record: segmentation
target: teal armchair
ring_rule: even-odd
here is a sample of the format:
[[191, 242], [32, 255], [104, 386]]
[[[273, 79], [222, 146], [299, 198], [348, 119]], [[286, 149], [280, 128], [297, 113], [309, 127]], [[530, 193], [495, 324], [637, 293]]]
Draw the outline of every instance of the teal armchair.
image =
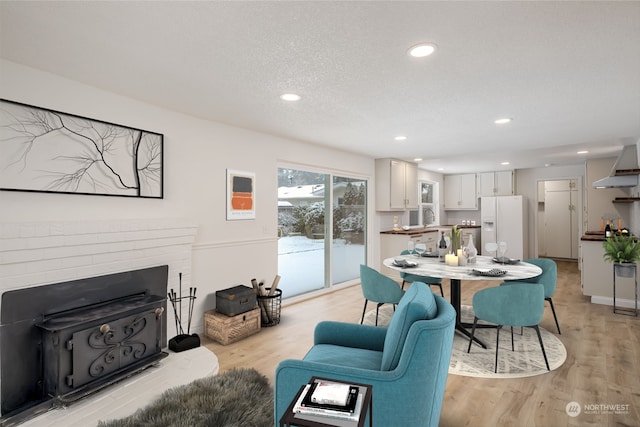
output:
[[300, 388], [314, 376], [345, 381], [372, 385], [373, 425], [379, 427], [400, 426], [425, 427], [438, 425], [443, 401], [452, 347], [456, 312], [451, 304], [441, 297], [432, 293], [426, 284], [414, 281], [399, 303], [388, 328], [350, 323], [323, 321], [316, 326], [313, 346], [302, 360], [284, 360], [276, 367], [274, 408], [276, 425]]

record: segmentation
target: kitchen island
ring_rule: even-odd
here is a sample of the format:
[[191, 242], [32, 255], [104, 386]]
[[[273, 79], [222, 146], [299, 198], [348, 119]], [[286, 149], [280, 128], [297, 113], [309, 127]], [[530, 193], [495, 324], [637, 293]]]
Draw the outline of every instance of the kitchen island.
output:
[[[580, 238], [580, 262], [582, 291], [583, 295], [591, 297], [591, 302], [599, 304], [609, 305], [613, 306], [613, 263], [604, 260], [604, 252], [603, 243], [605, 239], [604, 235], [600, 232], [594, 232], [588, 231]], [[634, 307], [634, 279], [617, 277], [616, 280], [616, 304], [620, 306], [630, 308]]]

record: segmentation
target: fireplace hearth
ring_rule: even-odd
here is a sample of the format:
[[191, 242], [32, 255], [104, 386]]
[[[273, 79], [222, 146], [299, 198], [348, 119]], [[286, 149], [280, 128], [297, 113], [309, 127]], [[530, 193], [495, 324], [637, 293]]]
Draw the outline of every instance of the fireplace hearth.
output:
[[166, 302], [168, 266], [151, 268], [16, 290], [3, 293], [0, 322], [1, 410], [0, 426], [14, 425], [51, 408], [65, 405], [158, 362], [168, 355], [161, 350], [166, 346]]

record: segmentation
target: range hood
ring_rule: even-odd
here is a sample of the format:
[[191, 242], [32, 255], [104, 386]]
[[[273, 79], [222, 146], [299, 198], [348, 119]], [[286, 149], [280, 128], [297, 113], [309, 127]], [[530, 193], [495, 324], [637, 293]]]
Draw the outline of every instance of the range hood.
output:
[[614, 165], [609, 176], [593, 182], [593, 187], [598, 189], [603, 188], [615, 188], [634, 187], [639, 185], [638, 175], [640, 174], [640, 169], [638, 166], [638, 160], [637, 145], [625, 145]]

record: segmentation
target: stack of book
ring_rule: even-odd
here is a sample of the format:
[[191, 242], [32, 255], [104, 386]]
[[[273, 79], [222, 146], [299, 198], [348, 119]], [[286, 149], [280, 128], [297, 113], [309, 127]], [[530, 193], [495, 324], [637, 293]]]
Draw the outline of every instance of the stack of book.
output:
[[363, 396], [358, 386], [324, 380], [316, 380], [315, 382], [306, 385], [294, 407], [294, 412], [300, 415], [322, 416], [350, 421], [358, 421], [362, 407], [363, 400]]

